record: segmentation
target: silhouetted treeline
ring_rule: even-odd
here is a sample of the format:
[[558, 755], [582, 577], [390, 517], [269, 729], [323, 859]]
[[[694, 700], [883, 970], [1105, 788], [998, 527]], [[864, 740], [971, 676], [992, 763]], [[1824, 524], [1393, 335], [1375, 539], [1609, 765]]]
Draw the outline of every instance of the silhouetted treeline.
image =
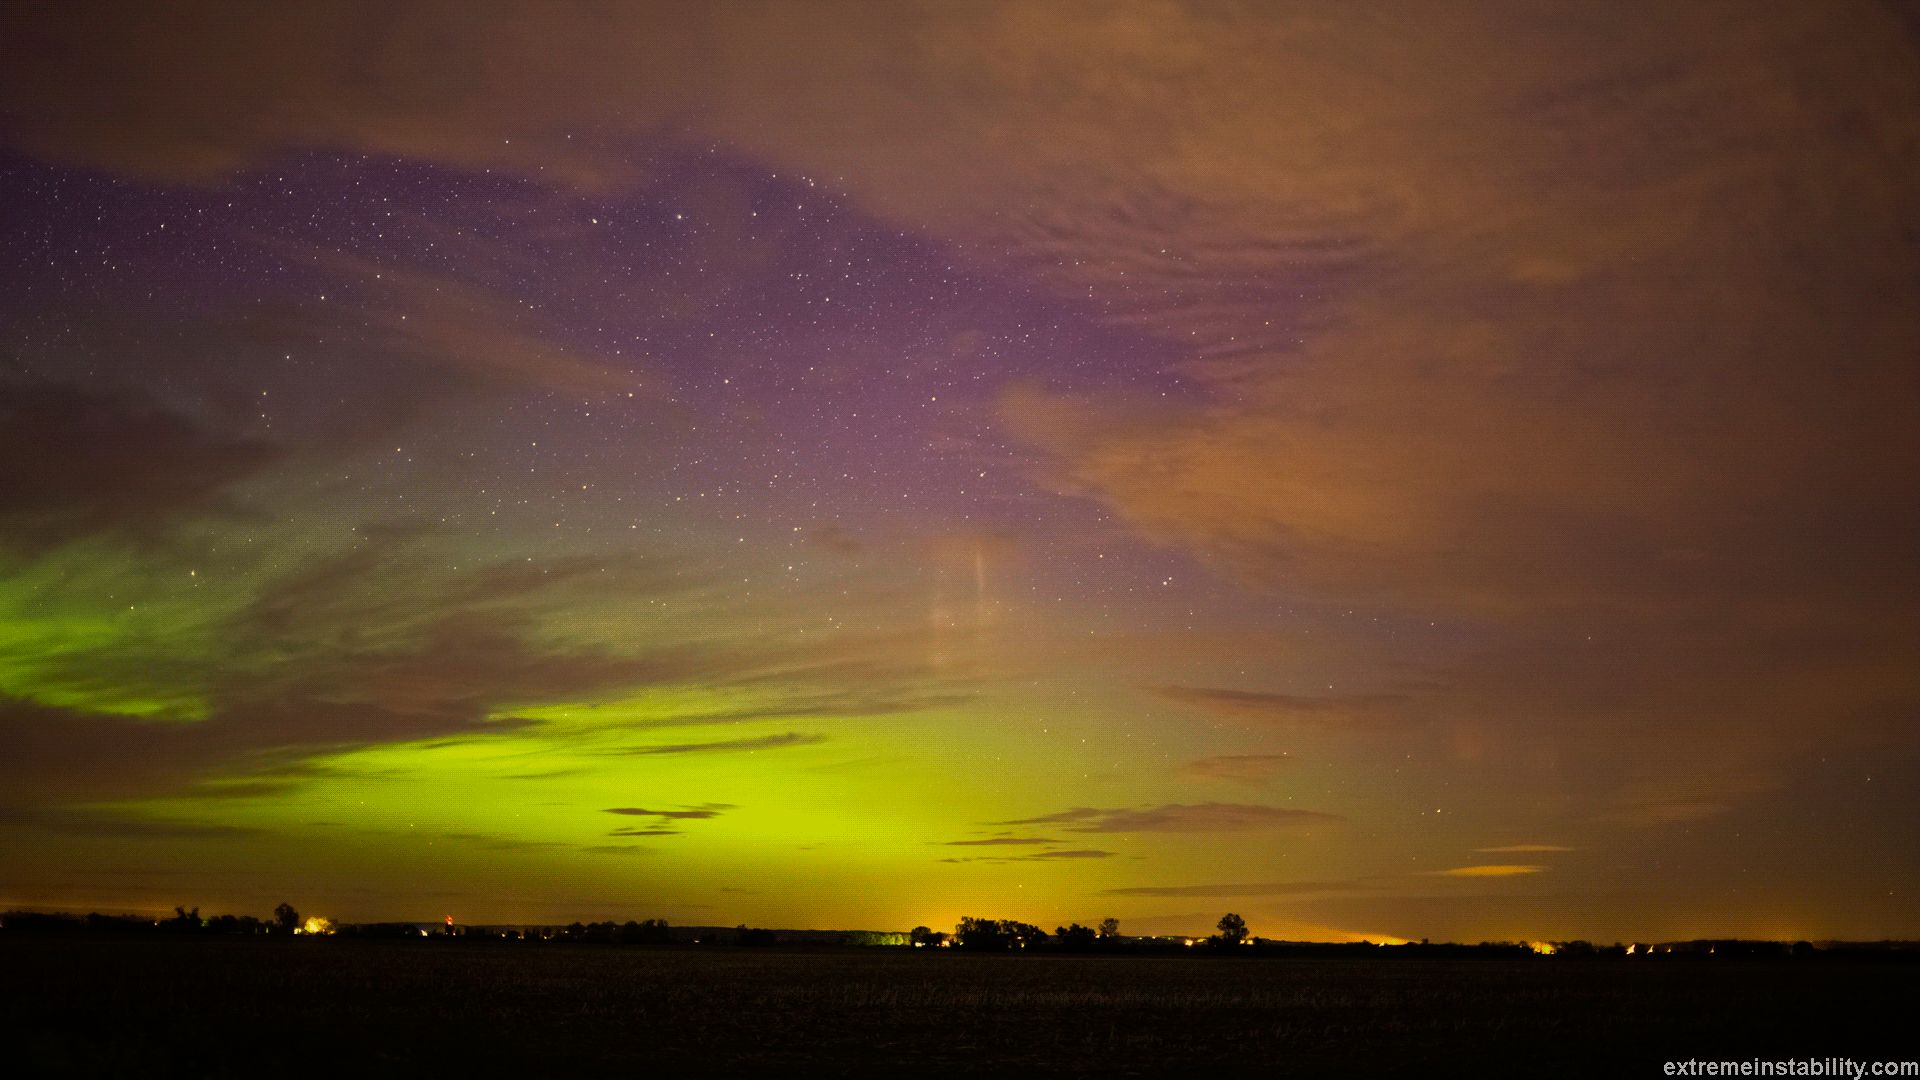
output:
[[197, 909], [176, 908], [174, 917], [162, 919], [125, 915], [51, 913], [11, 911], [0, 916], [0, 932], [47, 936], [80, 934], [124, 936], [167, 934], [250, 936], [289, 933], [291, 929], [251, 916], [225, 914], [202, 919]]
[[1573, 961], [1625, 958], [1670, 960], [1892, 957], [1920, 961], [1920, 942], [1791, 942], [1721, 939], [1674, 942], [1597, 944], [1582, 940], [1556, 941], [1455, 943], [1295, 942], [1254, 937], [1242, 916], [1229, 912], [1218, 921], [1216, 934], [1205, 937], [1177, 936], [1121, 936], [1118, 919], [1105, 918], [1096, 930], [1074, 922], [1049, 934], [1030, 924], [1012, 920], [971, 917], [962, 919], [950, 936], [919, 926], [908, 935], [912, 946], [1001, 952], [1152, 954], [1251, 957], [1533, 960]]
[[228, 914], [203, 917], [197, 908], [176, 908], [172, 917], [11, 911], [0, 915], [0, 935], [150, 937], [289, 937], [300, 934], [368, 939], [455, 939], [472, 942], [525, 942], [605, 946], [880, 947], [891, 946], [983, 952], [1291, 958], [1551, 960], [1700, 961], [1754, 959], [1897, 959], [1920, 962], [1920, 941], [1783, 942], [1730, 939], [1601, 944], [1584, 941], [1447, 943], [1327, 943], [1280, 941], [1252, 936], [1236, 915], [1221, 919], [1220, 932], [1208, 937], [1121, 935], [1117, 919], [1104, 919], [1097, 929], [1073, 923], [1049, 933], [1038, 926], [1012, 919], [964, 918], [949, 935], [920, 925], [909, 932], [778, 930], [749, 927], [677, 927], [659, 918], [540, 926], [480, 926], [394, 922], [337, 925], [322, 919], [302, 920], [290, 905], [282, 904], [270, 919]]
[[321, 918], [304, 919], [289, 905], [281, 904], [270, 920], [242, 914], [202, 917], [198, 908], [177, 908], [171, 917], [13, 911], [0, 915], [0, 934], [43, 936], [80, 935], [147, 936], [207, 935], [340, 937], [362, 939], [456, 939], [466, 942], [547, 942], [565, 944], [626, 946], [695, 945], [868, 947], [907, 944], [907, 934], [868, 931], [782, 931], [738, 925], [734, 927], [675, 927], [662, 918], [553, 925], [514, 926], [395, 922], [337, 924]]
[[671, 940], [669, 924], [663, 919], [648, 919], [641, 922], [630, 921], [617, 925], [610, 921], [585, 924], [576, 921], [565, 928], [559, 939], [567, 941], [631, 944], [654, 944], [665, 943]]

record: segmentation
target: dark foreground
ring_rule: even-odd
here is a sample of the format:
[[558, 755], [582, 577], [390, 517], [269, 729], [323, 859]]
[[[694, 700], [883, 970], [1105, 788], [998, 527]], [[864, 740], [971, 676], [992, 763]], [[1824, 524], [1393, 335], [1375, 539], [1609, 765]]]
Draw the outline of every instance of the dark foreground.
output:
[[1920, 1057], [1910, 1009], [1920, 994], [1920, 966], [1902, 963], [1755, 961], [1686, 962], [1474, 961], [982, 956], [891, 950], [787, 951], [504, 946], [432, 941], [0, 940], [4, 1057], [11, 1075], [183, 1076], [500, 1074], [641, 1076], [812, 1070], [832, 1075], [1031, 1072], [1107, 1074], [1438, 1075], [1466, 1064], [1479, 1074], [1658, 1076], [1669, 1058]]

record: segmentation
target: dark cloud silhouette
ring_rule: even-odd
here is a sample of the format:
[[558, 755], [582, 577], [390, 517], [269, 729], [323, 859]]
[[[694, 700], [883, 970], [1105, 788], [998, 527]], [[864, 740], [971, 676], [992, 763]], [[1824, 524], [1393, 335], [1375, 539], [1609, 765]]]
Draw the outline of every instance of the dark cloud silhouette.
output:
[[699, 806], [674, 809], [651, 809], [640, 807], [622, 807], [608, 808], [603, 812], [620, 815], [652, 817], [664, 820], [704, 820], [714, 818], [727, 811], [736, 808], [733, 804], [723, 803], [710, 803]]
[[737, 723], [750, 721], [883, 716], [917, 712], [967, 701], [967, 696], [935, 691], [906, 694], [856, 685], [827, 691], [797, 690], [789, 700], [757, 707], [677, 713], [656, 721], [637, 721], [626, 726], [635, 728], [656, 727], [683, 727], [696, 725]]
[[986, 855], [949, 857], [937, 860], [944, 863], [992, 863], [1037, 862], [1064, 860], [1100, 859], [1115, 857], [1118, 853], [1097, 849], [1064, 849], [1021, 855]]
[[[306, 777], [288, 769], [288, 757], [450, 733], [488, 734], [514, 730], [524, 725], [453, 713], [435, 716], [399, 713], [370, 705], [224, 709], [203, 722], [144, 721], [0, 699], [0, 794], [0, 804], [24, 805], [90, 802], [169, 794], [242, 797], [283, 791]], [[247, 780], [254, 768], [264, 769], [265, 781]], [[257, 784], [253, 789], [222, 790], [231, 784]]]
[[190, 840], [235, 839], [265, 835], [264, 830], [223, 824], [120, 820], [116, 821], [74, 821], [41, 824], [43, 829], [68, 835], [126, 839], [186, 839]]
[[1344, 730], [1367, 731], [1408, 724], [1414, 698], [1403, 694], [1370, 694], [1326, 697], [1205, 687], [1163, 686], [1155, 690], [1162, 697], [1216, 714], [1267, 722], [1331, 727]]
[[268, 836], [270, 831], [260, 828], [221, 823], [138, 817], [94, 809], [54, 810], [0, 808], [0, 824], [59, 836], [119, 840], [234, 840]]
[[1173, 832], [1228, 832], [1331, 823], [1342, 819], [1337, 815], [1305, 810], [1252, 804], [1207, 802], [1198, 804], [1170, 804], [1132, 808], [1099, 809], [1081, 807], [1032, 818], [996, 822], [1005, 825], [1060, 824], [1070, 831], [1094, 833]]
[[785, 733], [725, 740], [626, 747], [608, 752], [616, 754], [644, 756], [729, 752], [743, 752], [818, 744], [827, 741], [824, 735], [789, 732]]
[[179, 516], [220, 508], [223, 492], [235, 482], [258, 472], [277, 458], [276, 448], [264, 440], [224, 432], [133, 392], [104, 392], [51, 383], [0, 384], [0, 546], [31, 553], [82, 536], [101, 532], [145, 540]]
[[557, 849], [567, 846], [559, 842], [527, 840], [494, 834], [466, 832], [451, 832], [440, 834], [442, 838], [476, 846], [486, 850], [503, 851], [532, 851]]

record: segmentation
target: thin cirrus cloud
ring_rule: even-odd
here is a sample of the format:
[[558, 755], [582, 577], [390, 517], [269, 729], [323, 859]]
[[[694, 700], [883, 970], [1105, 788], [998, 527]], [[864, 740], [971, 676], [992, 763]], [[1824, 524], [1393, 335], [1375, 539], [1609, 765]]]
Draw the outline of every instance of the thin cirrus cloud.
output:
[[937, 861], [945, 863], [1000, 863], [1103, 859], [1115, 857], [1118, 853], [1097, 849], [1066, 849], [1019, 855], [988, 855], [947, 857]]
[[24, 810], [0, 810], [0, 826], [21, 827], [59, 836], [127, 840], [172, 840], [195, 841], [247, 839], [268, 836], [268, 831], [258, 827], [207, 822], [140, 818], [89, 810], [70, 811]]
[[1566, 853], [1578, 850], [1571, 846], [1546, 843], [1521, 843], [1499, 846], [1475, 848], [1473, 852], [1481, 854], [1533, 854]]
[[622, 748], [609, 752], [620, 755], [640, 756], [738, 752], [750, 752], [758, 750], [813, 745], [825, 742], [827, 737], [819, 734], [789, 732], [785, 733], [725, 740], [655, 745]]
[[346, 279], [365, 278], [379, 270], [394, 311], [370, 319], [368, 349], [403, 363], [445, 366], [458, 380], [484, 385], [502, 383], [576, 395], [626, 393], [653, 395], [658, 389], [654, 377], [607, 357], [575, 355], [554, 343], [557, 333], [539, 334], [520, 329], [526, 313], [507, 298], [447, 275], [418, 270], [396, 270], [393, 266], [324, 251], [304, 253], [315, 264]]
[[1036, 817], [1003, 821], [994, 824], [1017, 826], [1036, 825], [1058, 825], [1069, 831], [1088, 833], [1184, 832], [1189, 833], [1231, 832], [1332, 823], [1343, 819], [1335, 814], [1256, 804], [1209, 802], [1196, 804], [1169, 804], [1130, 808], [1101, 808], [1079, 807]]
[[553, 841], [540, 841], [487, 833], [465, 832], [449, 832], [441, 834], [442, 838], [460, 843], [471, 844], [487, 850], [520, 852], [543, 851], [562, 848], [568, 845]]
[[1221, 688], [1170, 685], [1154, 688], [1158, 696], [1217, 715], [1267, 722], [1351, 730], [1369, 730], [1402, 725], [1409, 721], [1408, 711], [1413, 699], [1404, 694], [1372, 694], [1315, 696]]
[[1342, 881], [1309, 882], [1282, 882], [1164, 886], [1132, 886], [1104, 890], [1103, 895], [1147, 897], [1278, 897], [1348, 892], [1363, 888], [1354, 882]]
[[219, 509], [224, 488], [263, 469], [282, 455], [279, 447], [256, 436], [225, 432], [134, 391], [104, 392], [43, 383], [0, 384], [0, 538], [0, 547], [35, 551], [81, 536], [101, 534], [142, 537], [181, 513]]
[[1180, 768], [1181, 775], [1193, 779], [1234, 783], [1249, 786], [1260, 786], [1265, 784], [1293, 759], [1287, 754], [1267, 754], [1220, 755], [1190, 761]]

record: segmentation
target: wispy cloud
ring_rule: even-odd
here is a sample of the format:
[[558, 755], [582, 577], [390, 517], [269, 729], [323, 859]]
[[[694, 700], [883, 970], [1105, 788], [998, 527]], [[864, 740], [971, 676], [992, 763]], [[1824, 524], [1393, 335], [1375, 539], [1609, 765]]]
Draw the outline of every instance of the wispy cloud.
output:
[[1468, 878], [1521, 876], [1544, 872], [1547, 868], [1537, 865], [1499, 864], [1481, 864], [1426, 872], [1433, 876]]
[[1176, 832], [1228, 832], [1331, 823], [1342, 819], [1337, 815], [1307, 810], [1251, 804], [1210, 802], [1197, 804], [1169, 804], [1131, 808], [1096, 808], [1080, 807], [1036, 817], [994, 823], [1015, 826], [1047, 824], [1064, 826], [1068, 831], [1092, 833]]
[[256, 827], [173, 819], [145, 818], [99, 811], [42, 809], [26, 808], [0, 811], [0, 824], [31, 829], [60, 836], [132, 840], [234, 840], [268, 835], [268, 830]]
[[1250, 786], [1263, 786], [1284, 766], [1292, 760], [1288, 754], [1255, 754], [1215, 756], [1194, 760], [1181, 767], [1181, 774], [1189, 778], [1230, 782]]
[[1115, 857], [1118, 853], [1097, 849], [1066, 849], [1019, 855], [989, 855], [949, 857], [937, 860], [944, 863], [961, 863], [984, 862], [990, 863], [1039, 862], [1065, 860], [1103, 859]]
[[575, 768], [563, 768], [533, 772], [502, 774], [497, 779], [517, 781], [541, 781], [564, 778], [583, 774], [587, 770]]
[[509, 851], [526, 851], [547, 850], [567, 846], [555, 841], [543, 841], [529, 840], [495, 834], [468, 832], [450, 832], [442, 834], [442, 838], [463, 843], [469, 843], [488, 850]]
[[1104, 895], [1155, 897], [1270, 897], [1346, 892], [1363, 888], [1352, 882], [1340, 881], [1310, 882], [1281, 882], [1168, 886], [1138, 886], [1104, 889]]
[[0, 554], [9, 548], [34, 550], [95, 533], [145, 538], [178, 516], [218, 508], [223, 490], [257, 472], [280, 456], [278, 448], [258, 438], [219, 431], [134, 392], [101, 392], [45, 383], [0, 383]]
[[662, 820], [705, 820], [717, 817], [726, 811], [737, 808], [733, 803], [705, 803], [698, 806], [673, 809], [653, 809], [641, 807], [621, 807], [607, 808], [602, 812], [624, 816], [650, 817]]
[[706, 753], [743, 752], [818, 744], [827, 741], [824, 735], [789, 732], [785, 733], [725, 740], [627, 747], [608, 752], [620, 755], [668, 755]]
[[1402, 694], [1367, 694], [1336, 696], [1317, 696], [1220, 688], [1167, 685], [1155, 689], [1163, 697], [1219, 715], [1269, 722], [1358, 730], [1368, 730], [1409, 723], [1412, 698]]

